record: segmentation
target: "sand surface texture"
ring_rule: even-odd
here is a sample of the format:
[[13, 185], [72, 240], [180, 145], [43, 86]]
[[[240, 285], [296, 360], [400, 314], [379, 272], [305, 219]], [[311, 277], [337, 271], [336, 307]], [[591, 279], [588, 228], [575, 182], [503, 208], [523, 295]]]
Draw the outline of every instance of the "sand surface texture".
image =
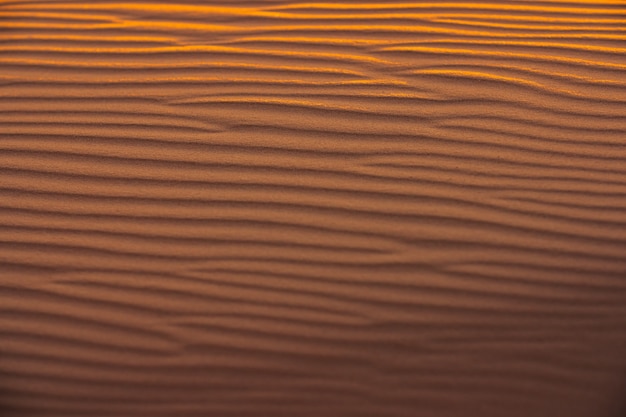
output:
[[139, 416], [284, 417], [618, 417], [625, 415], [626, 375], [626, 2], [618, 0], [579, 1], [377, 2], [220, 1], [199, 2], [7, 1], [0, 2], [0, 416], [123, 417]]

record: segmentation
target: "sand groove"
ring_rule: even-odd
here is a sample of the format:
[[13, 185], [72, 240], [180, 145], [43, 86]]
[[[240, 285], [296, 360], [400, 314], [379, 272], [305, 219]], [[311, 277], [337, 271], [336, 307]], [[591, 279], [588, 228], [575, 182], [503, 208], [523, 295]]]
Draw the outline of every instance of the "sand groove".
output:
[[466, 1], [417, 2], [193, 1], [24, 1], [0, 1], [0, 416], [168, 416], [619, 417], [624, 411], [626, 374], [626, 5], [622, 0]]

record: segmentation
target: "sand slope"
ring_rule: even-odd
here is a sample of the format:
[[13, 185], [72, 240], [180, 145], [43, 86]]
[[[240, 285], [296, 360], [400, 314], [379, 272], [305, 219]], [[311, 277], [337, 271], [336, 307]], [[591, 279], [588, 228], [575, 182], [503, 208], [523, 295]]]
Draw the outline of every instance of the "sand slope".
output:
[[142, 2], [2, 1], [0, 7], [0, 414], [4, 416], [164, 416], [617, 417], [623, 415], [626, 380], [626, 3], [619, 1], [356, 2], [228, 1], [216, 2]]

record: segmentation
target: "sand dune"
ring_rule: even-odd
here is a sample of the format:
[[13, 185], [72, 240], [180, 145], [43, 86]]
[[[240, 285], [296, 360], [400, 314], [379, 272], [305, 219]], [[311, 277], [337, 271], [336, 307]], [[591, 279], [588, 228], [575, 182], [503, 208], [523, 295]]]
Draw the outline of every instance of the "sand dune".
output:
[[625, 412], [626, 384], [626, 4], [622, 0], [462, 1], [391, 3], [370, 1], [323, 3], [271, 0], [217, 2], [1, 1], [0, 15], [0, 414], [4, 416], [160, 416], [619, 417]]

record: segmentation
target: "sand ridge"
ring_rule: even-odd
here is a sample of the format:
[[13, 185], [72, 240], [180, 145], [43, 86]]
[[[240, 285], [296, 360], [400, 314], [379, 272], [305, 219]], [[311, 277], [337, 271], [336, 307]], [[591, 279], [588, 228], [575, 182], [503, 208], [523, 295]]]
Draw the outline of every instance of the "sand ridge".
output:
[[234, 1], [181, 1], [0, 1], [0, 416], [163, 416], [618, 417], [624, 412], [626, 328], [626, 4], [619, 0], [379, 2]]

